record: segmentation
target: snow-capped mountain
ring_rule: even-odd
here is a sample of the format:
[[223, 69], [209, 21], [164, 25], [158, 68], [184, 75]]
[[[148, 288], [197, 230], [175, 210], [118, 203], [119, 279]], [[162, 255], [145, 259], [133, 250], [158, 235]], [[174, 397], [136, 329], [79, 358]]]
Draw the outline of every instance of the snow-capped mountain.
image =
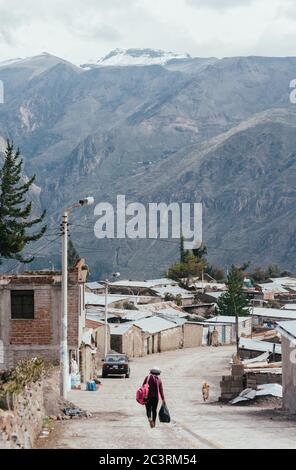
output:
[[159, 65], [165, 65], [170, 61], [176, 59], [189, 59], [191, 58], [189, 54], [179, 54], [171, 52], [167, 52], [162, 50], [148, 49], [115, 49], [108, 54], [104, 57], [96, 61], [90, 61], [89, 63], [81, 65], [81, 67], [86, 68], [114, 66], [136, 66]]

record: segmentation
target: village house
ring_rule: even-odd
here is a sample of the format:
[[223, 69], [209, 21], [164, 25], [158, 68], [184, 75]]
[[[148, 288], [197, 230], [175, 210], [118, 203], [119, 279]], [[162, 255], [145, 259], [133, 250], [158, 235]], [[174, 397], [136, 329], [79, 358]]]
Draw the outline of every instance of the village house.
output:
[[203, 331], [200, 325], [188, 322], [184, 319], [181, 319], [177, 322], [165, 319], [158, 316], [155, 316], [150, 318], [144, 319], [136, 322], [135, 325], [139, 327], [143, 332], [143, 355], [163, 352], [171, 350], [175, 350], [187, 347], [198, 347], [202, 345], [202, 337]]
[[[59, 361], [60, 351], [61, 323], [61, 273], [49, 271], [37, 271], [20, 274], [0, 277], [0, 338], [3, 343], [3, 362], [0, 367], [7, 368], [15, 366], [19, 360], [39, 356], [51, 361]], [[84, 291], [84, 286], [88, 272], [84, 260], [80, 260], [73, 269], [69, 269], [68, 302], [68, 337], [69, 359], [74, 356], [79, 359], [79, 349], [85, 324]]]
[[[108, 308], [124, 308], [128, 304], [132, 305], [135, 307], [138, 305], [144, 305], [149, 303], [158, 302], [161, 300], [157, 297], [142, 296], [138, 296], [131, 294], [130, 295], [126, 294], [114, 294], [108, 293], [107, 302]], [[85, 292], [85, 298], [86, 306], [90, 306], [105, 307], [106, 297], [105, 299], [105, 294], [95, 294], [91, 292]]]
[[128, 355], [129, 358], [135, 357], [139, 357], [143, 356], [143, 334], [141, 329], [137, 326], [131, 322], [115, 324], [110, 324], [111, 344], [111, 350], [119, 353]]
[[240, 337], [239, 343], [239, 347], [240, 357], [243, 359], [252, 359], [262, 355], [267, 352], [269, 357], [272, 353], [274, 361], [280, 361], [282, 352], [281, 344], [278, 344], [274, 342], [265, 341], [258, 339], [246, 338]]
[[[220, 315], [206, 320], [202, 322], [197, 322], [204, 327], [203, 340], [203, 344], [211, 344], [211, 335], [216, 332], [218, 344], [224, 345], [225, 344], [232, 344], [236, 342], [236, 316], [225, 316]], [[239, 317], [239, 323], [238, 332], [239, 336], [250, 336], [252, 331], [252, 322], [251, 317]]]
[[277, 321], [290, 320], [296, 320], [296, 310], [289, 310], [281, 308], [281, 309], [261, 307], [255, 307], [250, 310], [253, 320], [253, 326], [260, 325], [258, 326], [268, 325], [273, 326]]
[[157, 287], [178, 286], [177, 282], [167, 278], [161, 278], [163, 279], [146, 280], [142, 281], [134, 280], [121, 280], [110, 283], [110, 292], [115, 293], [126, 294], [140, 296], [157, 296], [152, 289]]
[[272, 278], [268, 280], [268, 282], [257, 284], [255, 286], [261, 293], [261, 297], [265, 300], [269, 301], [273, 300], [277, 300], [279, 302], [283, 305], [287, 302], [292, 301], [296, 299], [296, 278], [290, 277], [281, 277], [279, 278]]
[[296, 321], [287, 321], [278, 323], [277, 331], [281, 334], [282, 342], [282, 374], [283, 396], [283, 408], [292, 414], [296, 414]]

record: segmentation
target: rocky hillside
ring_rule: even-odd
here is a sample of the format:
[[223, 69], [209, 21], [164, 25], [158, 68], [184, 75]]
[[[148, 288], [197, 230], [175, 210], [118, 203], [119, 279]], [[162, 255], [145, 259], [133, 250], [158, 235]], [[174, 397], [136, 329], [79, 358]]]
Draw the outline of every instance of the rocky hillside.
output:
[[[237, 57], [218, 60], [214, 58], [202, 59], [183, 56], [172, 56], [155, 52], [131, 50], [111, 54], [112, 63], [108, 65], [109, 58], [97, 61], [94, 67], [79, 67], [47, 54], [0, 65], [0, 78], [5, 84], [5, 103], [0, 106], [0, 143], [8, 136], [20, 146], [25, 158], [26, 174], [36, 173], [41, 206], [48, 208], [49, 234], [54, 234], [63, 208], [84, 195], [93, 195], [97, 201], [116, 202], [116, 194], [126, 194], [128, 202], [204, 202], [204, 239], [208, 246], [211, 261], [224, 266], [229, 263], [250, 260], [255, 265], [275, 262], [293, 271], [296, 259], [294, 210], [295, 202], [294, 176], [296, 167], [295, 148], [296, 106], [289, 102], [289, 83], [296, 75], [296, 58]], [[125, 276], [149, 277], [161, 274], [178, 255], [178, 242], [173, 240], [99, 241], [93, 235], [94, 222], [93, 207], [73, 214], [71, 230], [73, 239], [97, 275], [113, 270], [119, 271]], [[57, 251], [58, 245], [52, 244], [44, 251], [42, 261], [48, 263]], [[148, 64], [127, 65], [121, 61], [130, 55], [138, 61], [148, 57]], [[120, 63], [113, 64], [117, 55]]]

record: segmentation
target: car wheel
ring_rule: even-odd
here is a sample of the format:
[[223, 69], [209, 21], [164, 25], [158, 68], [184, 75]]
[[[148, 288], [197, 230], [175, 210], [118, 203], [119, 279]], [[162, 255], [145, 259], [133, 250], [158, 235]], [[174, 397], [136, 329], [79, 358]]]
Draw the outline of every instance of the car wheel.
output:
[[103, 373], [102, 376], [102, 378], [107, 378], [107, 374], [105, 373]]
[[125, 377], [128, 378], [130, 378], [130, 373], [131, 372], [127, 373]]

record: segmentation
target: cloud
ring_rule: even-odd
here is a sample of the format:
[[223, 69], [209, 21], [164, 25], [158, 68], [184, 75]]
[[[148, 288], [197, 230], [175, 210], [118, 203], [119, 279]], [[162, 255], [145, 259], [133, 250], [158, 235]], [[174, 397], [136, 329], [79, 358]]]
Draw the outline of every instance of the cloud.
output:
[[[46, 51], [62, 57], [78, 64], [84, 63], [91, 57], [96, 60], [115, 48], [142, 48], [151, 47], [183, 53], [187, 52], [193, 56], [215, 56], [220, 57], [232, 55], [257, 54], [273, 55], [276, 48], [276, 55], [288, 55], [296, 41], [296, 14], [292, 15], [294, 0], [198, 0], [88, 0], [21, 0], [0, 0], [0, 58], [31, 56]], [[277, 31], [275, 43], [273, 31]]]
[[200, 7], [205, 8], [220, 10], [231, 9], [241, 7], [249, 6], [249, 5], [254, 3], [256, 1], [254, 0], [186, 0], [189, 5], [200, 8]]

